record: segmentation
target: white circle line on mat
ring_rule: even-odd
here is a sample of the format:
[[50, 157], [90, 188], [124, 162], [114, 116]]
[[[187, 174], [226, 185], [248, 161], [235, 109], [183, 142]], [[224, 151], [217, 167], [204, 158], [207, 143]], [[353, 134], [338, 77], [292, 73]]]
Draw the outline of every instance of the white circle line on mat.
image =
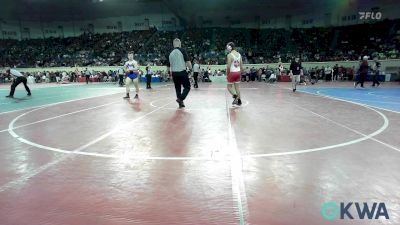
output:
[[[314, 148], [288, 151], [283, 152], [260, 154], [249, 154], [239, 156], [242, 158], [254, 158], [267, 157], [300, 154], [321, 151], [333, 149], [350, 145], [358, 143], [364, 141], [381, 133], [389, 126], [389, 121], [387, 117], [382, 113], [372, 108], [359, 104], [355, 104], [364, 107], [375, 112], [382, 117], [384, 121], [383, 125], [377, 130], [372, 133], [365, 135], [363, 133], [363, 137], [349, 141], [337, 144]], [[49, 107], [50, 106], [44, 106], [24, 113], [16, 117], [10, 122], [8, 132], [15, 138], [19, 141], [26, 144], [40, 149], [45, 150], [62, 153], [71, 154], [75, 154], [85, 156], [92, 156], [104, 158], [122, 158], [124, 155], [114, 154], [108, 154], [91, 152], [81, 151], [74, 151], [63, 149], [53, 147], [44, 145], [30, 141], [22, 137], [15, 133], [14, 129], [14, 125], [17, 120], [24, 116], [37, 110]], [[129, 159], [146, 160], [221, 160], [211, 157], [173, 157], [151, 156], [130, 156]]]

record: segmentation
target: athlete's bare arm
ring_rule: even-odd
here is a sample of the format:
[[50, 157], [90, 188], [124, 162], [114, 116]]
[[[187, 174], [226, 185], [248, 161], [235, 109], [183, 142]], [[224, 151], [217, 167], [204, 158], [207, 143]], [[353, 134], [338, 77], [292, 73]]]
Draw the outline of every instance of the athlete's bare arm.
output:
[[230, 53], [229, 55], [228, 53], [227, 60], [227, 74], [231, 73], [230, 72], [230, 70], [232, 62], [232, 56], [230, 55], [233, 53]]
[[128, 71], [128, 63], [127, 61], [124, 65], [124, 70], [127, 71]]
[[140, 73], [139, 66], [140, 66], [138, 62], [136, 61], [134, 61], [135, 70], [133, 70], [137, 73]]
[[192, 70], [192, 65], [190, 61], [186, 61], [186, 67], [190, 70]]
[[243, 64], [242, 57], [240, 57], [240, 73], [243, 74], [244, 73]]

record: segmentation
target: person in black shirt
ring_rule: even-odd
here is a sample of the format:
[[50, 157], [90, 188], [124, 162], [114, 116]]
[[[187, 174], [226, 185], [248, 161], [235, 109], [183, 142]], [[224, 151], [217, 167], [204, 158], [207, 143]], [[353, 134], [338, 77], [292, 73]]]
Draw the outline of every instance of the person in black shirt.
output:
[[[185, 108], [184, 101], [190, 91], [190, 82], [187, 69], [191, 70], [192, 66], [188, 55], [185, 50], [181, 49], [181, 41], [176, 38], [173, 42], [174, 49], [171, 52], [167, 57], [168, 60], [167, 65], [167, 71], [172, 73], [172, 77], [174, 82], [178, 105], [179, 103], [179, 108]], [[183, 85], [183, 91], [180, 91]]]
[[295, 60], [291, 62], [290, 69], [290, 75], [292, 79], [292, 89], [294, 93], [296, 90], [297, 85], [300, 81], [300, 76], [303, 75], [303, 70], [300, 60], [298, 56], [296, 56]]
[[378, 78], [380, 71], [381, 63], [379, 62], [377, 58], [374, 59], [375, 63], [373, 67], [373, 73], [372, 78], [373, 82], [372, 87], [375, 87], [375, 83], [378, 87], [380, 85], [380, 81], [379, 83]]
[[88, 69], [87, 67], [84, 72], [85, 73], [86, 83], [87, 85], [90, 81], [91, 83], [90, 76], [91, 74], [89, 70]]
[[16, 70], [9, 67], [7, 67], [6, 70], [6, 72], [8, 75], [13, 77], [13, 81], [11, 87], [10, 94], [7, 96], [5, 97], [10, 98], [14, 98], [14, 95], [16, 87], [22, 82], [28, 94], [26, 95], [31, 96], [31, 91], [29, 87], [27, 85], [27, 79], [23, 74]]
[[363, 59], [363, 60], [360, 65], [358, 79], [358, 81], [354, 83], [354, 85], [355, 89], [358, 85], [359, 84], [361, 84], [361, 88], [364, 88], [364, 83], [366, 79], [368, 72], [369, 67], [368, 62], [368, 56], [364, 56]]
[[198, 60], [196, 60], [194, 61], [193, 70], [193, 74], [194, 84], [194, 88], [198, 88], [198, 78], [200, 70], [200, 63], [199, 65]]
[[339, 68], [337, 63], [333, 68], [333, 79], [331, 80], [338, 80]]
[[153, 73], [152, 69], [151, 68], [149, 63], [146, 68], [146, 89], [151, 89], [151, 81]]

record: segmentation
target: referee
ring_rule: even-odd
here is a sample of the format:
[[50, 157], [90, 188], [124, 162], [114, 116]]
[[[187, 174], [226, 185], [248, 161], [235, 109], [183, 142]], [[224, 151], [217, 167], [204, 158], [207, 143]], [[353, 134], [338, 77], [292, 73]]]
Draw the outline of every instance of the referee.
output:
[[125, 75], [124, 67], [123, 69], [122, 67], [118, 69], [118, 70], [119, 86], [122, 87], [123, 87], [124, 83], [124, 79]]
[[151, 87], [151, 83], [153, 72], [149, 63], [146, 67], [146, 89], [152, 89]]
[[[190, 91], [190, 83], [188, 74], [187, 69], [191, 70], [192, 66], [189, 58], [185, 50], [181, 49], [181, 41], [177, 38], [173, 40], [173, 44], [174, 48], [171, 52], [167, 57], [168, 60], [167, 65], [167, 71], [171, 73], [175, 87], [177, 99], [178, 105], [179, 103], [179, 108], [184, 108], [185, 106], [183, 101], [185, 100], [187, 96]], [[181, 89], [183, 85], [183, 92]]]
[[197, 60], [194, 61], [193, 70], [194, 86], [194, 88], [198, 88], [198, 77], [200, 70], [200, 66]]
[[297, 85], [300, 81], [301, 74], [302, 76], [303, 74], [303, 69], [300, 61], [299, 56], [296, 56], [294, 61], [291, 62], [290, 69], [290, 75], [292, 79], [292, 91], [295, 92], [296, 90]]
[[18, 71], [14, 69], [6, 68], [6, 71], [8, 75], [12, 75], [14, 79], [13, 82], [11, 86], [10, 94], [7, 96], [5, 97], [9, 98], [13, 98], [14, 96], [15, 90], [17, 86], [21, 83], [23, 83], [25, 88], [28, 93], [28, 94], [26, 95], [31, 96], [31, 92], [28, 86], [27, 85], [27, 80], [25, 76], [23, 75]]
[[368, 73], [369, 67], [368, 60], [368, 56], [364, 56], [361, 64], [360, 65], [358, 79], [358, 81], [354, 83], [354, 85], [355, 89], [358, 85], [359, 84], [361, 84], [361, 88], [364, 88], [364, 83], [366, 79]]
[[378, 80], [378, 79], [380, 72], [381, 63], [378, 60], [378, 58], [374, 58], [374, 62], [375, 62], [373, 65], [373, 76], [372, 74], [373, 82], [372, 87], [375, 87], [375, 83], [379, 88], [380, 82]]

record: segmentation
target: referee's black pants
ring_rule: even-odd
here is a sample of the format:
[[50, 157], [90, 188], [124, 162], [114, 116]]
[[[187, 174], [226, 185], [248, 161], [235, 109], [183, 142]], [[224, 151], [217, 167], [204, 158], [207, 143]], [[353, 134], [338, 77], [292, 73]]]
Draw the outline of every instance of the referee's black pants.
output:
[[17, 77], [14, 81], [11, 86], [11, 90], [9, 96], [14, 96], [15, 90], [17, 86], [21, 83], [23, 83], [25, 88], [29, 95], [30, 93], [31, 95], [31, 92], [28, 86], [27, 85], [27, 79], [24, 77]]
[[379, 87], [380, 83], [378, 80], [379, 72], [376, 72], [372, 77], [373, 85], [372, 83], [373, 88], [375, 85], [376, 83]]
[[[190, 91], [190, 83], [189, 79], [188, 74], [186, 71], [183, 71], [179, 72], [172, 72], [172, 76], [175, 87], [176, 93], [177, 98], [183, 101], [184, 100], [185, 100]], [[183, 87], [183, 92], [182, 89], [182, 85]]]
[[361, 84], [361, 87], [364, 87], [364, 83], [366, 79], [367, 75], [366, 73], [360, 73], [358, 76], [358, 81], [356, 82], [356, 86], [359, 84]]
[[193, 74], [194, 82], [194, 88], [198, 88], [198, 72], [194, 72]]
[[331, 80], [338, 80], [338, 73], [333, 73], [333, 79]]
[[146, 76], [146, 88], [149, 89], [151, 88], [151, 83], [152, 75], [148, 74]]
[[122, 86], [124, 85], [124, 75], [119, 75], [119, 85]]

